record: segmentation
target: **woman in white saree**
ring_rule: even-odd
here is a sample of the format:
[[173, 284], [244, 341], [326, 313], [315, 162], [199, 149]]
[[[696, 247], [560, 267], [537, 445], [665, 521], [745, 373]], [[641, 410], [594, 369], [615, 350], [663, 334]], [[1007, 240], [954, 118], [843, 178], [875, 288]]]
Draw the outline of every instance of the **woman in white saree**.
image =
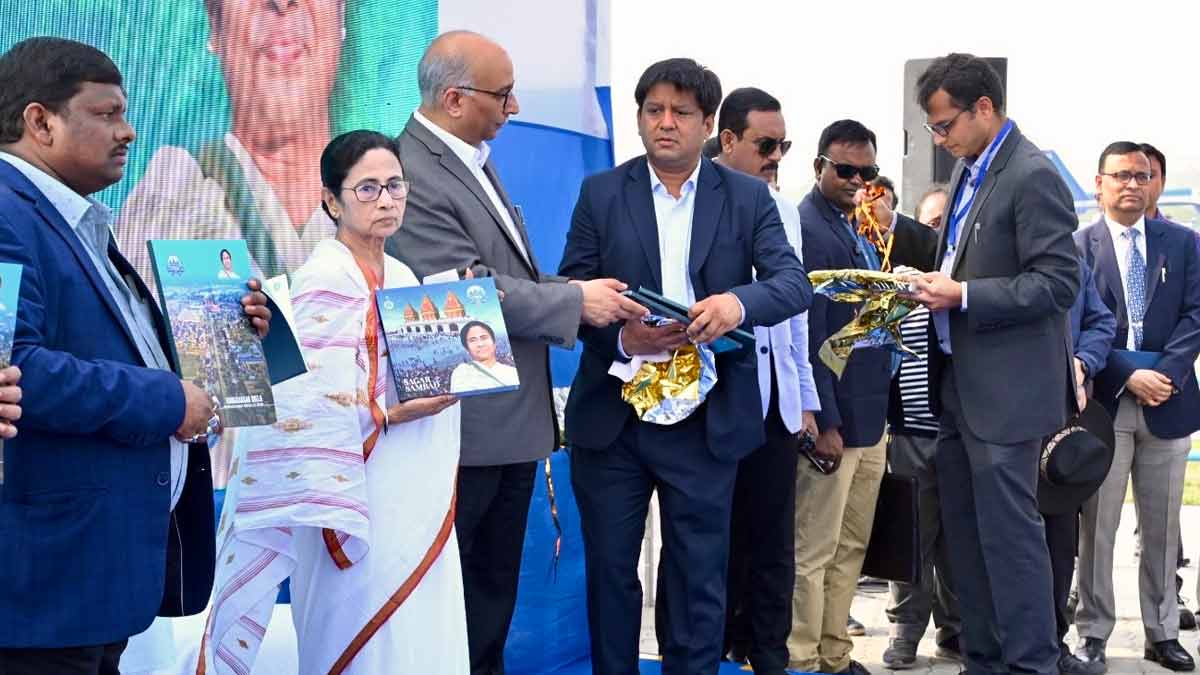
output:
[[336, 238], [319, 243], [308, 262], [294, 274], [292, 290], [296, 327], [310, 371], [276, 387], [277, 424], [246, 430], [235, 460], [220, 529], [217, 580], [200, 666], [218, 673], [249, 674], [273, 607], [278, 585], [289, 575], [301, 673], [389, 673], [460, 674], [469, 672], [465, 614], [458, 547], [453, 531], [456, 473], [459, 455], [459, 409], [451, 395], [388, 405], [397, 399], [373, 296], [377, 289], [418, 284], [409, 268], [384, 253], [384, 241], [400, 227], [408, 189], [393, 140], [376, 132], [356, 131], [334, 138], [322, 155], [323, 206], [338, 226]]

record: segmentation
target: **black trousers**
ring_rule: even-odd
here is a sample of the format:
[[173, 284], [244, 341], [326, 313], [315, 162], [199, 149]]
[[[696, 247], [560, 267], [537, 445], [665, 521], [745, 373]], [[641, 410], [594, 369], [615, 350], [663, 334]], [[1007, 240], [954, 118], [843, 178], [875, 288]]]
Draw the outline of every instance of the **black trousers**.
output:
[[605, 449], [571, 448], [572, 483], [580, 514], [586, 560], [588, 613], [593, 672], [602, 675], [637, 675], [642, 595], [637, 569], [651, 494], [657, 492], [662, 526], [662, 563], [656, 600], [658, 637], [664, 675], [691, 675], [718, 671], [724, 631], [730, 517], [737, 462], [716, 459], [708, 449], [704, 406], [683, 421], [666, 427], [631, 419], [613, 444]]
[[119, 675], [119, 661], [127, 641], [122, 641], [105, 645], [86, 647], [36, 649], [22, 649], [0, 648], [0, 675]]
[[503, 653], [515, 606], [526, 526], [537, 461], [497, 466], [463, 466], [459, 468], [457, 497], [456, 530], [461, 556], [471, 669], [472, 675], [500, 675], [504, 674]]
[[943, 527], [948, 542], [953, 585], [960, 602], [967, 675], [1014, 672], [1032, 675], [1057, 675], [1060, 651], [1054, 638], [1054, 613], [1047, 599], [1053, 597], [1052, 575], [1042, 516], [1037, 510], [1036, 488], [1041, 441], [1037, 438], [1013, 444], [992, 443], [974, 436], [964, 420], [952, 368], [946, 368], [941, 377], [942, 414], [935, 460], [942, 510]]
[[739, 462], [734, 489], [728, 586], [725, 649], [747, 654], [756, 674], [784, 674], [789, 659], [787, 643], [792, 621], [791, 600], [795, 571], [795, 487], [799, 454], [797, 438], [784, 427], [775, 395], [772, 399], [765, 427], [767, 442]]
[[1060, 650], [1064, 653], [1068, 651], [1064, 639], [1070, 627], [1067, 617], [1067, 605], [1074, 574], [1075, 559], [1078, 549], [1078, 510], [1070, 513], [1050, 515], [1043, 514], [1046, 541], [1049, 552], [1052, 572], [1053, 597], [1057, 635]]

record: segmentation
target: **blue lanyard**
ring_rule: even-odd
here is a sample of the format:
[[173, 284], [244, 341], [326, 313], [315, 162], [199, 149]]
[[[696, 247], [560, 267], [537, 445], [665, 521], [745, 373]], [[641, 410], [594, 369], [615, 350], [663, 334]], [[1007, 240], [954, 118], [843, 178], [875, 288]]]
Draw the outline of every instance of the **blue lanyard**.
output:
[[1014, 126], [1013, 120], [1008, 119], [1000, 132], [977, 160], [979, 170], [972, 179], [969, 170], [965, 170], [962, 178], [955, 192], [955, 204], [969, 181], [972, 188], [970, 197], [952, 211], [947, 234], [947, 251], [957, 249], [958, 237], [958, 227], [970, 212], [979, 188], [992, 162], [1000, 147], [1011, 131]]

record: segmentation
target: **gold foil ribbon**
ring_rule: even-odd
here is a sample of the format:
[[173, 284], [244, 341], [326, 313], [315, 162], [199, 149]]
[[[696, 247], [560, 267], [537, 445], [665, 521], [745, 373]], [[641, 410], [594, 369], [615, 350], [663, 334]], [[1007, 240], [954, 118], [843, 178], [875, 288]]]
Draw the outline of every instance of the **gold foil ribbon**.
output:
[[862, 303], [854, 319], [828, 338], [819, 349], [820, 360], [840, 378], [855, 344], [880, 330], [887, 330], [901, 351], [916, 356], [901, 340], [899, 323], [918, 303], [914, 300], [899, 294], [908, 289], [908, 281], [890, 272], [855, 269], [819, 270], [808, 273], [815, 292], [822, 292], [833, 302]]
[[669, 360], [661, 362], [646, 362], [642, 364], [631, 380], [622, 386], [622, 399], [634, 407], [639, 419], [644, 419], [646, 413], [658, 407], [666, 398], [699, 400], [699, 394], [701, 374], [701, 361], [695, 346], [689, 344], [677, 349]]

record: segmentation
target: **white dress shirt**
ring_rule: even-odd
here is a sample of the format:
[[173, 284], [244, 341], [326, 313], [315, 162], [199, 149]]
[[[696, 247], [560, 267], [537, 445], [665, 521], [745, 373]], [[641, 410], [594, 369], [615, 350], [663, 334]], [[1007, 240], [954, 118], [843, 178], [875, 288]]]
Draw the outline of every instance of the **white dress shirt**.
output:
[[649, 166], [651, 190], [657, 223], [663, 296], [689, 307], [695, 303], [695, 296], [688, 269], [697, 182], [702, 162], [698, 162], [693, 172], [680, 188], [680, 197], [676, 199], [662, 182], [653, 167]]
[[[758, 377], [764, 420], [769, 410], [770, 397], [771, 366], [773, 361], [779, 399], [778, 403], [780, 414], [786, 428], [793, 434], [802, 429], [801, 411], [819, 412], [820, 406], [809, 355], [807, 311], [771, 327], [754, 327], [758, 365]], [[788, 240], [802, 262], [802, 241], [801, 226], [797, 207], [775, 190], [771, 190]]]
[[[123, 280], [106, 253], [112, 236], [110, 227], [112, 212], [108, 207], [93, 199], [81, 196], [53, 177], [15, 155], [0, 152], [0, 159], [7, 162], [19, 171], [42, 192], [76, 234], [116, 304], [146, 366], [170, 371], [170, 364], [159, 342], [147, 298], [139, 298], [129, 284]], [[169, 440], [171, 477], [170, 510], [174, 509], [180, 497], [185, 480], [187, 445], [170, 436]]]
[[[1126, 300], [1126, 307], [1128, 307], [1129, 290], [1127, 277], [1128, 271], [1128, 258], [1130, 251], [1130, 240], [1123, 234], [1131, 228], [1140, 232], [1136, 239], [1136, 244], [1143, 260], [1147, 262], [1145, 222], [1144, 216], [1140, 216], [1132, 226], [1126, 227], [1105, 217], [1105, 223], [1112, 238], [1122, 285], [1123, 295]], [[1129, 350], [1136, 350], [1135, 339], [1135, 331], [1130, 327], [1125, 348]]]
[[520, 253], [528, 264], [529, 255], [525, 248], [521, 234], [517, 229], [508, 210], [500, 198], [497, 190], [484, 171], [484, 167], [490, 154], [490, 146], [482, 141], [478, 147], [473, 146], [430, 121], [417, 110], [412, 114], [415, 119], [446, 144], [449, 149], [460, 159], [479, 183], [488, 197]]

